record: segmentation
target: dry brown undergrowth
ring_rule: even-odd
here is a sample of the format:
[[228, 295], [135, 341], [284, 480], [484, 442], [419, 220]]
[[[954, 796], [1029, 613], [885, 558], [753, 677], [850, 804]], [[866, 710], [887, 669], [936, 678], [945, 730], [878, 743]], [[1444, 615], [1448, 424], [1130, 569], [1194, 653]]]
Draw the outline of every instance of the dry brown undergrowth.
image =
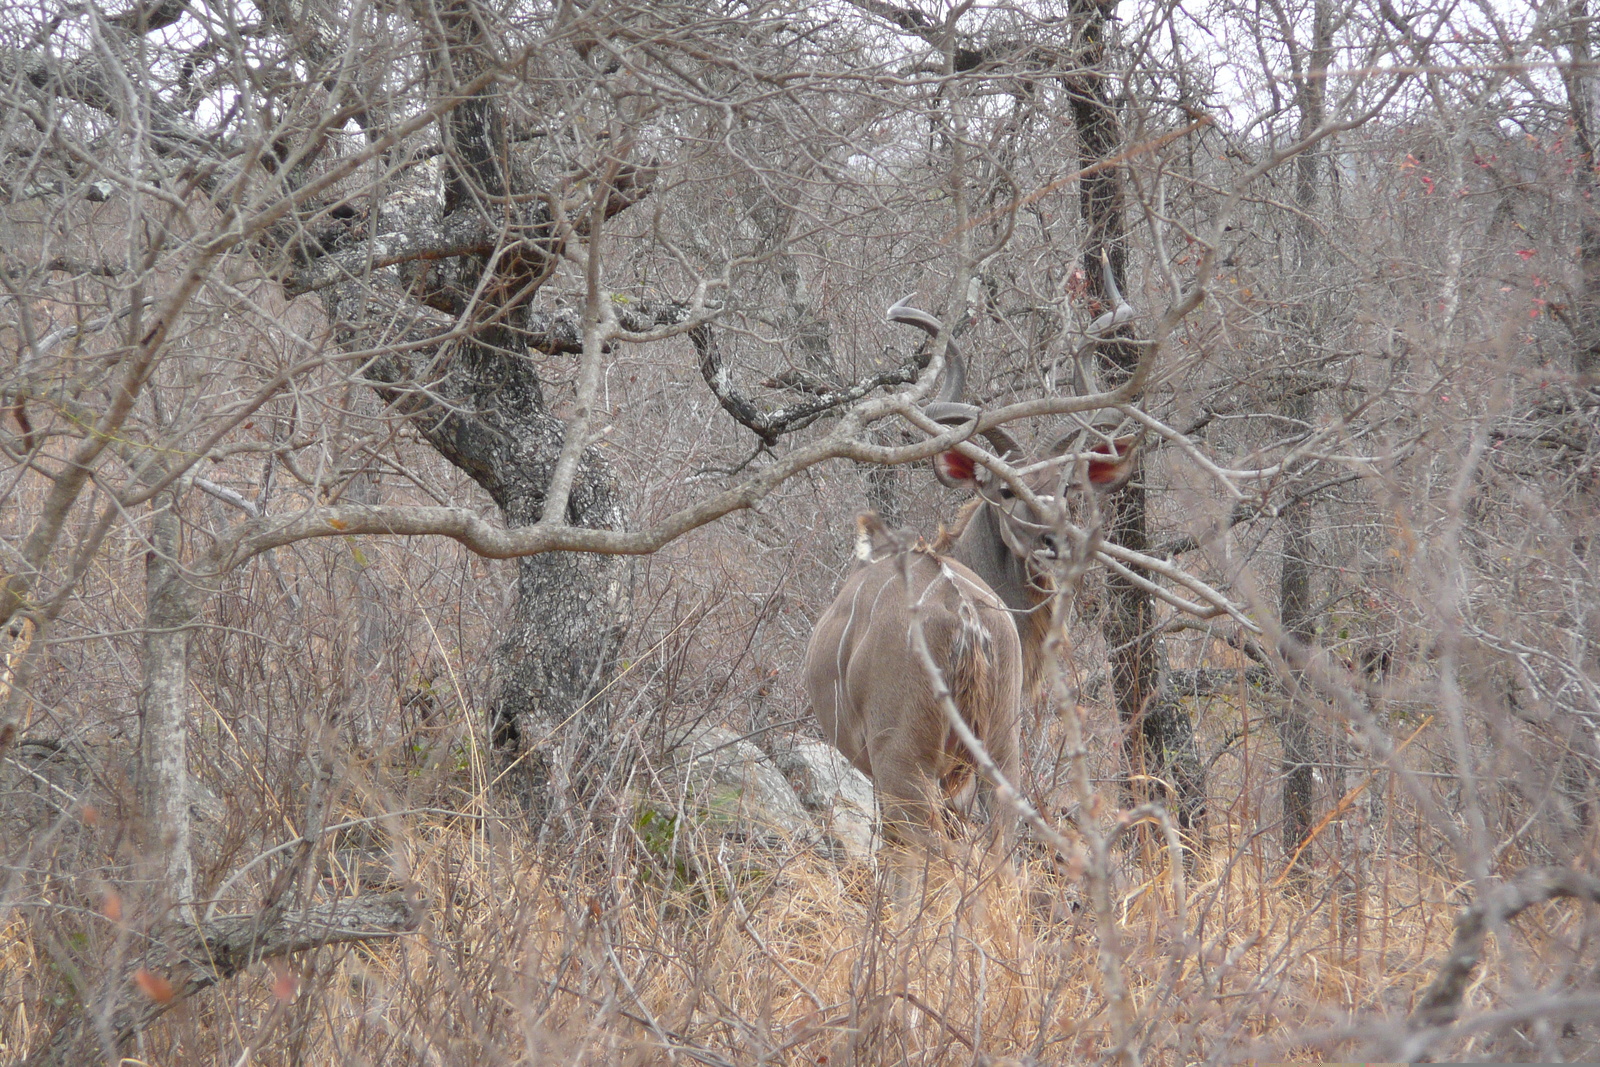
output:
[[[1047, 1063], [1093, 1062], [1110, 1043], [1091, 921], [1073, 903], [1074, 887], [1036, 857], [1017, 870], [990, 862], [930, 865], [925, 896], [908, 905], [888, 905], [872, 870], [811, 852], [743, 855], [719, 837], [678, 842], [691, 861], [665, 866], [624, 819], [577, 849], [539, 850], [506, 823], [485, 834], [468, 821], [418, 820], [394, 852], [431, 908], [421, 930], [390, 945], [318, 954], [287, 968], [266, 966], [169, 1014], [141, 1043], [137, 1058], [151, 1064], [228, 1063], [971, 1063], [975, 1052]], [[1417, 870], [1395, 866], [1356, 901], [1329, 894], [1313, 879], [1298, 891], [1274, 883], [1274, 868], [1215, 844], [1190, 877], [1188, 929], [1174, 930], [1170, 879], [1162, 866], [1129, 855], [1117, 885], [1124, 972], [1138, 1008], [1146, 1063], [1230, 1060], [1269, 1048], [1287, 1057], [1285, 1038], [1405, 1014], [1452, 929], [1456, 888]], [[9, 1058], [41, 1041], [63, 984], [47, 977], [62, 953], [43, 944], [71, 921], [43, 907], [21, 913], [0, 934], [0, 1047]], [[1580, 936], [1581, 912], [1556, 907], [1518, 936], [1515, 952], [1525, 975], [1560, 967], [1564, 945]], [[1476, 999], [1489, 1004], [1507, 975], [1502, 952], [1491, 951]], [[1307, 1046], [1299, 1053], [1320, 1060], [1341, 1048]], [[1213, 839], [1239, 836], [1217, 827]]]

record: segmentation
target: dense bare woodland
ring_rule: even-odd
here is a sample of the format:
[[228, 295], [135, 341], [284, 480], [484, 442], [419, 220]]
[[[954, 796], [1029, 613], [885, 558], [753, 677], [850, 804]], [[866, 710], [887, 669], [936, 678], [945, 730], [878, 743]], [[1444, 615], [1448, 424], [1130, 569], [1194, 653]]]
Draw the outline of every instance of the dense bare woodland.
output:
[[[0, 12], [0, 479], [0, 1061], [26, 1063], [1163, 1064], [1342, 1059], [1592, 1061], [1600, 1057], [1600, 214], [1600, 32], [1585, 0], [1543, 4], [1369, 0], [980, 4], [256, 0], [83, 4], [36, 0]], [[876, 511], [891, 542], [933, 552], [971, 494], [940, 487], [927, 460], [955, 449], [997, 494], [1044, 484], [1021, 466], [1059, 439], [1045, 606], [1025, 618], [1043, 652], [1023, 716], [1019, 781], [1001, 784], [988, 815], [1022, 825], [1013, 848], [961, 815], [909, 850], [874, 837], [871, 788], [823, 743], [800, 678], [808, 637], [851, 569], [859, 512]], [[1071, 489], [1110, 440], [1136, 440], [1132, 480], [1103, 495]], [[959, 349], [975, 417], [935, 420], [923, 405], [956, 376]], [[884, 317], [905, 294], [939, 320], [920, 334]]]

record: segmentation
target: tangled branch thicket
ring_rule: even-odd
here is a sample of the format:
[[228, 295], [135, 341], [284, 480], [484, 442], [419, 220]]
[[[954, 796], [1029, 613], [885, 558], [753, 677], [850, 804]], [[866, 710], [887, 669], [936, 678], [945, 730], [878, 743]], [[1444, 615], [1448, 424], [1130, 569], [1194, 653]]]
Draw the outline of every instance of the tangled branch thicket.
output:
[[[1594, 22], [1586, 3], [1454, 6], [1409, 0], [1180, 4], [596, 3], [34, 2], [0, 12], [0, 856], [0, 1060], [23, 1063], [1081, 1063], [1172, 1064], [1362, 1058], [1588, 1061], [1600, 1054], [1595, 934], [1600, 706], [1600, 235]], [[1042, 483], [1012, 464], [1071, 434], [1062, 482], [1087, 472], [1099, 441], [1140, 440], [1130, 485], [1059, 508], [1048, 670], [1023, 727], [1027, 831], [1011, 853], [952, 812], [939, 846], [888, 857], [873, 837], [870, 789], [820, 740], [798, 680], [809, 633], [851, 565], [856, 513], [870, 507], [898, 543], [931, 545], [959, 513], [924, 461], [952, 448], [1014, 492]], [[967, 357], [967, 423], [926, 416], [955, 343]], [[924, 323], [928, 339], [883, 320], [909, 291]]]

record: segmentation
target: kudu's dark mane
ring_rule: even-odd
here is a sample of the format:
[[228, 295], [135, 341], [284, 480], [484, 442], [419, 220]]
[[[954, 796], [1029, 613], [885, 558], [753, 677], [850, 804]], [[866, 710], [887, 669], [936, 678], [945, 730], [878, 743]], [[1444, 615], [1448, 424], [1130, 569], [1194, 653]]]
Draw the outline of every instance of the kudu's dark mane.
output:
[[[1039, 588], [1029, 586], [1030, 594], [1036, 598], [1033, 610], [1023, 611], [1012, 609], [1023, 651], [1023, 681], [1028, 700], [1036, 699], [1044, 682], [1044, 648], [1048, 638], [1052, 613], [1047, 602], [1054, 590], [1054, 581], [1049, 573], [1043, 572], [1032, 575]], [[940, 533], [931, 546], [919, 540], [917, 549], [937, 557], [952, 557], [955, 545], [985, 502], [980, 495], [961, 505], [952, 524], [941, 525]]]

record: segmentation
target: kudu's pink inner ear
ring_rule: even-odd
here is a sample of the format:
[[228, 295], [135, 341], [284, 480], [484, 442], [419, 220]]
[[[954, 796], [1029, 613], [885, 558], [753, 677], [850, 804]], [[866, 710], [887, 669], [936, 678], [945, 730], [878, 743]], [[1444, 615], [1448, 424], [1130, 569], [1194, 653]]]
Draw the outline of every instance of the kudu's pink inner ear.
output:
[[1112, 443], [1103, 441], [1095, 445], [1088, 463], [1088, 479], [1091, 484], [1100, 485], [1114, 482], [1129, 472], [1132, 465], [1132, 453], [1137, 440], [1137, 436], [1127, 436]]
[[1091, 484], [1102, 484], [1112, 481], [1121, 473], [1123, 468], [1120, 460], [1108, 459], [1103, 460], [1091, 459], [1088, 464], [1088, 477]]
[[955, 451], [948, 451], [935, 455], [934, 460], [936, 471], [942, 482], [960, 484], [976, 481], [976, 464], [970, 457]]

